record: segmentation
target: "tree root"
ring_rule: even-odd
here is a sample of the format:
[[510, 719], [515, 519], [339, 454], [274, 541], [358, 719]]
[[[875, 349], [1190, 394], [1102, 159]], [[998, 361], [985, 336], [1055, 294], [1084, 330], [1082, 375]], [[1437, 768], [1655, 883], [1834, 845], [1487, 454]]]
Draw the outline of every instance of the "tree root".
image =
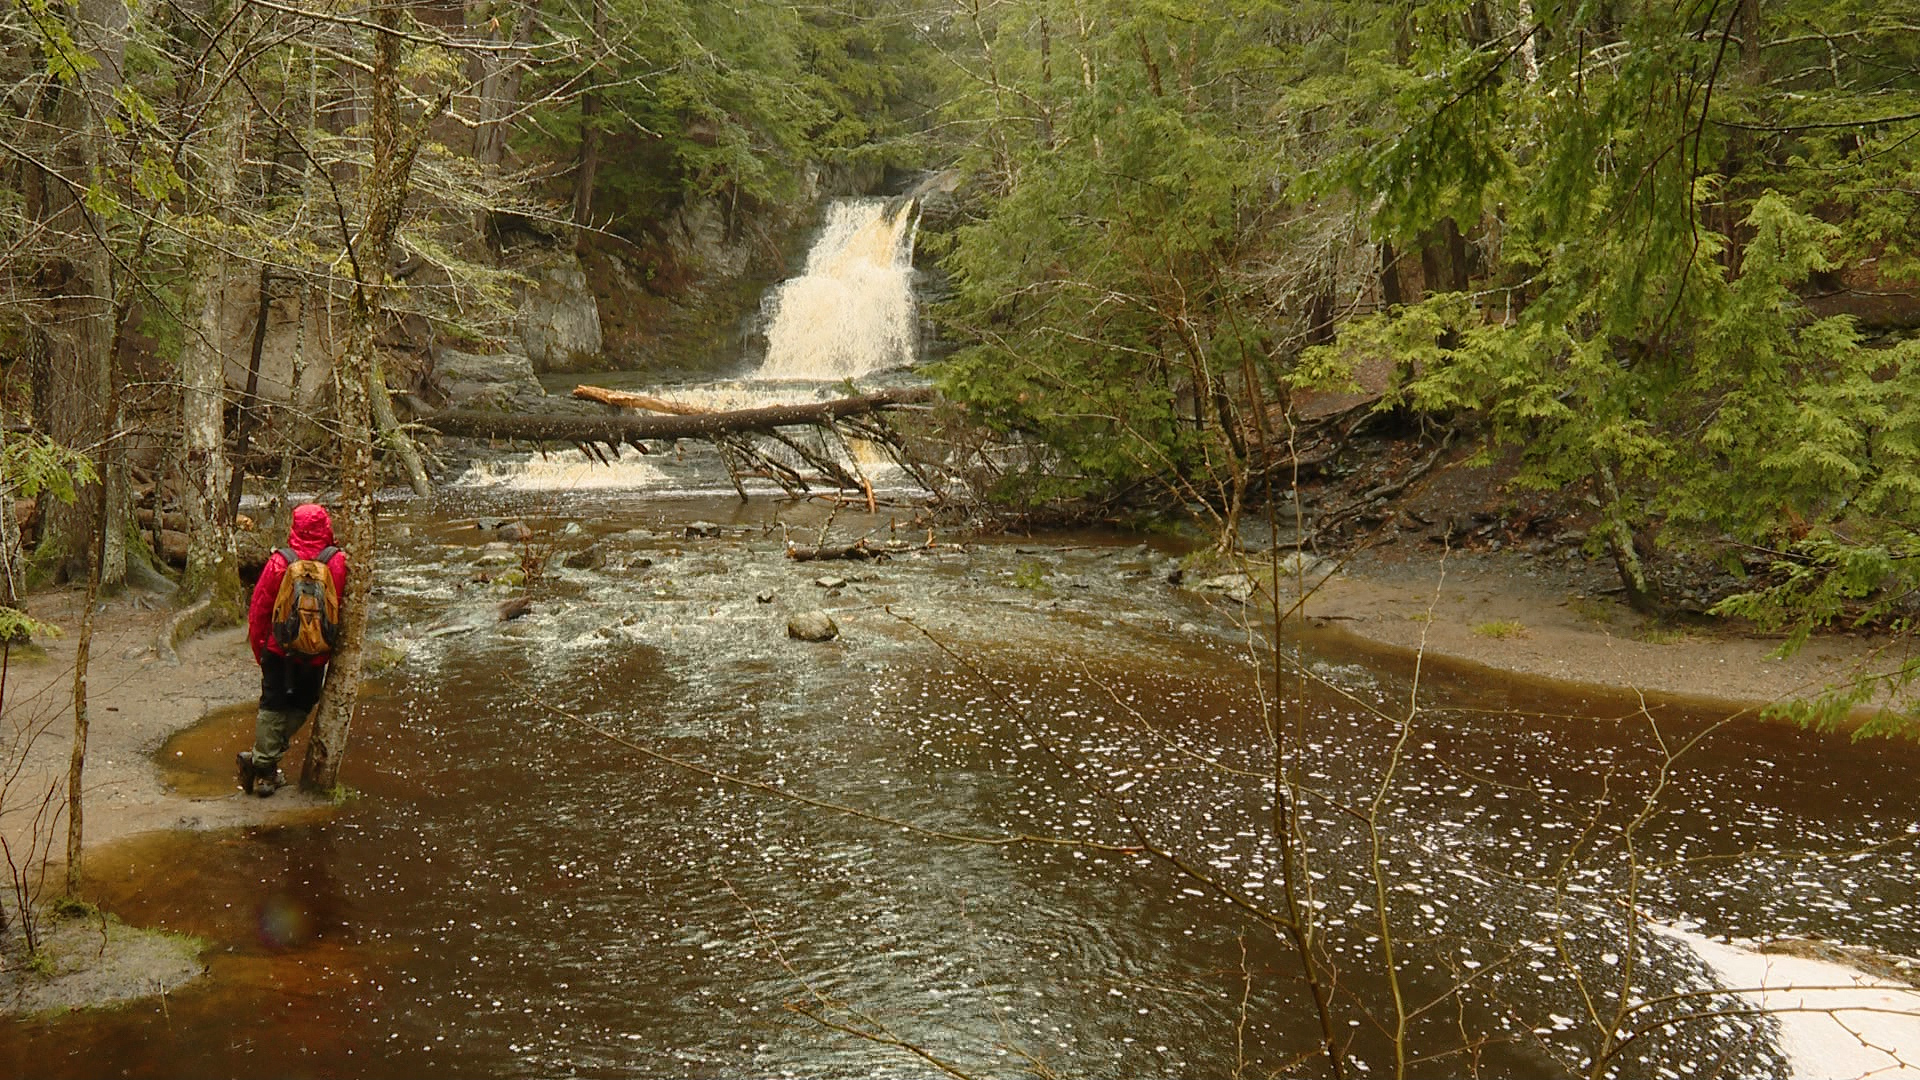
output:
[[204, 592], [196, 600], [184, 607], [173, 616], [161, 630], [155, 644], [155, 650], [164, 661], [174, 666], [180, 663], [178, 648], [208, 626], [214, 619], [215, 611], [213, 598], [210, 592]]

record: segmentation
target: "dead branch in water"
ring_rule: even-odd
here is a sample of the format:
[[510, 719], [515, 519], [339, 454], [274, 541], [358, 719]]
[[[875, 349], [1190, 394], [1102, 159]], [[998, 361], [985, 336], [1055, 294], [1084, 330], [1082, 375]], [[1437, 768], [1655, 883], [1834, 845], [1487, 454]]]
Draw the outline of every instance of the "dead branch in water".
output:
[[835, 546], [789, 547], [786, 553], [788, 558], [797, 561], [846, 560], [850, 561], [885, 560], [893, 555], [913, 550], [915, 545], [901, 541], [871, 542], [864, 538], [851, 544]]
[[570, 395], [575, 398], [595, 401], [614, 406], [677, 415], [697, 415], [715, 412], [711, 409], [673, 401], [655, 396], [582, 384], [576, 386]]

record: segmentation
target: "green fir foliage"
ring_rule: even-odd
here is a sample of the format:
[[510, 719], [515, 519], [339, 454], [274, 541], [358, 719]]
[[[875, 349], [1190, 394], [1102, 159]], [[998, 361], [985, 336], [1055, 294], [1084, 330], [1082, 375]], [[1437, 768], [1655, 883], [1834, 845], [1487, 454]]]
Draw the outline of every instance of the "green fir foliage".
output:
[[[799, 180], [809, 159], [863, 156], [891, 160], [881, 145], [901, 130], [890, 115], [913, 68], [912, 22], [886, 5], [867, 2], [831, 11], [754, 0], [732, 5], [604, 0], [605, 31], [595, 33], [593, 3], [553, 5], [538, 24], [549, 40], [574, 43], [569, 61], [544, 65], [533, 82], [535, 94], [548, 95], [518, 137], [521, 150], [566, 161], [579, 145], [583, 125], [592, 125], [606, 145], [595, 185], [595, 206], [609, 208], [616, 229], [637, 234], [686, 200], [708, 196], [766, 204], [800, 197]], [[589, 79], [600, 106], [590, 117], [578, 104]]]
[[[953, 287], [939, 314], [957, 349], [935, 369], [943, 388], [988, 424], [1047, 447], [1001, 481], [1012, 500], [1115, 499], [1163, 489], [1204, 498], [1262, 459], [1255, 444], [1285, 432], [1284, 400], [1297, 388], [1352, 389], [1362, 366], [1394, 373], [1379, 407], [1462, 426], [1520, 454], [1519, 485], [1583, 493], [1600, 507], [1592, 544], [1611, 548], [1624, 578], [1638, 573], [1640, 536], [1736, 566], [1748, 589], [1718, 610], [1791, 631], [1790, 644], [1823, 625], [1902, 628], [1913, 615], [1920, 346], [1909, 334], [1815, 300], [1871, 297], [1920, 280], [1920, 201], [1909, 179], [1920, 166], [1920, 55], [1912, 3], [1654, 5], [1497, 3], [1138, 5], [1014, 1], [955, 10], [929, 34], [955, 62], [943, 95], [970, 184], [970, 215], [935, 243]], [[1302, 320], [1316, 300], [1345, 312], [1332, 336]]]

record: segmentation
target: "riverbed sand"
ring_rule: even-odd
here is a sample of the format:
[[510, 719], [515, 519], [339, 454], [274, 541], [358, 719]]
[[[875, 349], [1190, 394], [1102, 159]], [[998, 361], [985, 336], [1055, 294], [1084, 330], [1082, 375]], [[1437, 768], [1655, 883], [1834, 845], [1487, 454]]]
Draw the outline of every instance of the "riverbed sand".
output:
[[1398, 545], [1361, 550], [1309, 597], [1303, 608], [1314, 633], [1326, 640], [1350, 639], [1356, 647], [1402, 655], [1421, 653], [1431, 661], [1555, 683], [1693, 700], [1719, 708], [1760, 708], [1771, 703], [1808, 699], [1861, 678], [1896, 671], [1912, 654], [1913, 642], [1858, 633], [1826, 633], [1783, 655], [1786, 635], [1712, 624], [1663, 621], [1633, 613], [1619, 598], [1618, 580], [1604, 564], [1573, 557], [1546, 560], [1521, 552], [1463, 553]]

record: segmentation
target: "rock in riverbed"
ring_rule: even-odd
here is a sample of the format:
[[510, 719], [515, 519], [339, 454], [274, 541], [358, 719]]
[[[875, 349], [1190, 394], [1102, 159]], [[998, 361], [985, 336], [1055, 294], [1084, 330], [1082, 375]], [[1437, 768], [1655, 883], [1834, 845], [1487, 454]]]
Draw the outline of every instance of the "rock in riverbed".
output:
[[787, 633], [789, 637], [812, 642], [822, 642], [831, 640], [838, 636], [839, 628], [833, 619], [825, 611], [815, 610], [793, 614], [788, 620]]

